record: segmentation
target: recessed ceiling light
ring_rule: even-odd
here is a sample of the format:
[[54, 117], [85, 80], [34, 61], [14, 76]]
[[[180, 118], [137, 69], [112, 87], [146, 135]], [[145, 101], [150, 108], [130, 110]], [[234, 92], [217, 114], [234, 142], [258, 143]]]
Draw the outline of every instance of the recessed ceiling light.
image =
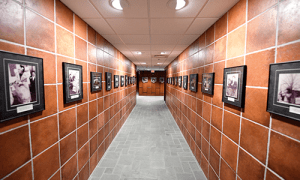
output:
[[123, 8], [127, 8], [129, 5], [127, 1], [128, 0], [111, 0], [111, 3], [112, 7], [113, 7], [118, 10], [123, 10]]
[[159, 54], [167, 54], [167, 52], [162, 52]]
[[161, 63], [156, 63], [159, 64], [163, 64]]
[[143, 63], [139, 63], [142, 64], [147, 64], [145, 62], [141, 62]]
[[179, 10], [186, 6], [187, 2], [187, 0], [169, 0], [167, 4], [168, 7], [172, 9]]
[[141, 55], [142, 53], [143, 52], [138, 52], [140, 51], [136, 52], [136, 54]]

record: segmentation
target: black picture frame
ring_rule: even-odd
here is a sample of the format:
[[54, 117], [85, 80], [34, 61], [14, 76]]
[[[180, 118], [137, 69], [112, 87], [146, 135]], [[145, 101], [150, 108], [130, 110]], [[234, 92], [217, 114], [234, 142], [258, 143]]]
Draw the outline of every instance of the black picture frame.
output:
[[45, 110], [44, 86], [43, 63], [43, 59], [41, 58], [30, 56], [13, 53], [8, 52], [0, 51], [0, 81], [1, 85], [0, 90], [0, 122], [10, 120], [19, 117], [31, 114], [37, 112]]
[[159, 80], [160, 83], [164, 83], [164, 77], [160, 77]]
[[198, 74], [190, 74], [190, 90], [194, 92], [197, 92], [198, 88]]
[[96, 72], [90, 72], [90, 78], [91, 92], [95, 92], [103, 90], [102, 89], [102, 73]]
[[128, 84], [128, 77], [129, 76], [125, 75], [125, 86], [129, 85]]
[[202, 79], [201, 92], [204, 93], [212, 95], [214, 94], [214, 81], [215, 73], [203, 73], [202, 75]]
[[175, 77], [172, 77], [172, 85], [175, 85]]
[[151, 83], [156, 83], [157, 81], [157, 77], [151, 77]]
[[121, 87], [125, 86], [124, 85], [124, 76], [121, 76]]
[[63, 62], [63, 84], [64, 102], [65, 104], [81, 100], [82, 98], [83, 100], [83, 89], [82, 70], [82, 66], [80, 65]]
[[244, 107], [245, 101], [245, 94], [246, 80], [247, 66], [243, 65], [244, 66], [240, 66], [228, 68], [224, 68], [223, 85], [222, 101], [229, 104], [242, 108]]
[[147, 83], [148, 81], [148, 77], [142, 77], [142, 81], [143, 83]]
[[186, 76], [183, 76], [183, 89], [187, 90], [188, 88], [188, 75], [184, 75]]
[[293, 62], [286, 62], [282, 63], [270, 64], [269, 73], [268, 99], [267, 102], [267, 111], [274, 114], [295, 120], [300, 121], [300, 92], [298, 89], [300, 81], [300, 61], [295, 61]]
[[175, 80], [175, 86], [179, 85], [178, 84], [178, 77], [176, 75]]
[[178, 79], [178, 86], [181, 87], [182, 87], [182, 76], [179, 76]]
[[118, 88], [119, 86], [119, 75], [114, 75], [114, 88]]
[[112, 73], [106, 72], [105, 71], [106, 81], [106, 90], [108, 91], [112, 89]]

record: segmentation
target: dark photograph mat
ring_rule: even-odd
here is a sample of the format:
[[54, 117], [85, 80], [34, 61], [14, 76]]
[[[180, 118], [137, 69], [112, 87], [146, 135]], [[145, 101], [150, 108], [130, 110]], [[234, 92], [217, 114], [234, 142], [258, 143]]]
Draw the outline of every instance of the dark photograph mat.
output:
[[288, 62], [284, 63], [270, 64], [269, 78], [268, 97], [267, 111], [274, 114], [300, 121], [300, 62], [299, 61], [295, 62]]
[[118, 88], [119, 86], [119, 75], [114, 75], [114, 88]]
[[121, 76], [121, 87], [125, 86], [124, 85], [124, 80], [125, 82], [124, 77], [125, 76]]
[[243, 108], [244, 107], [245, 99], [246, 76], [247, 67], [245, 66], [236, 66], [238, 67], [225, 68], [224, 71], [223, 85], [222, 100], [223, 102], [239, 107]]
[[102, 90], [102, 73], [94, 72], [90, 72], [90, 76], [91, 92], [94, 92]]
[[183, 87], [186, 91], [188, 88], [188, 75], [184, 75], [186, 76], [183, 76]]
[[198, 74], [190, 74], [190, 90], [194, 92], [197, 92], [198, 86]]
[[206, 93], [212, 95], [213, 95], [214, 91], [214, 77], [215, 73], [203, 73], [202, 76], [202, 81], [201, 92]]
[[129, 85], [128, 84], [128, 77], [129, 76], [125, 75], [125, 86]]
[[0, 51], [0, 82], [2, 86], [0, 88], [1, 99], [0, 108], [0, 122], [12, 119], [44, 110], [45, 110], [44, 87], [43, 64], [43, 59], [41, 58], [12, 53]]
[[106, 81], [106, 90], [108, 91], [112, 89], [112, 73], [106, 72], [105, 71]]
[[83, 89], [82, 70], [82, 66], [80, 65], [63, 62], [63, 77], [64, 97], [64, 102], [65, 104], [83, 99]]

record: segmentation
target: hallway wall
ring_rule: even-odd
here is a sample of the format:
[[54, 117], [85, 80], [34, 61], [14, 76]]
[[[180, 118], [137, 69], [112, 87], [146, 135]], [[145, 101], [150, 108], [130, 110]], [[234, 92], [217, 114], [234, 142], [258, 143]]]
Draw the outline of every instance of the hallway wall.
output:
[[[106, 91], [105, 82], [105, 72], [110, 72], [114, 75], [121, 75], [136, 76], [135, 65], [124, 56], [92, 28], [58, 0], [9, 0], [0, 2], [0, 50], [35, 56], [43, 58], [44, 65], [45, 97], [46, 110], [30, 115], [0, 123], [0, 179], [49, 179], [87, 179], [126, 120], [136, 103], [136, 85], [125, 86]], [[62, 62], [76, 63], [83, 66], [83, 100], [74, 103], [64, 104], [63, 99], [62, 72]], [[102, 72], [102, 91], [95, 93], [90, 93], [90, 72]]]
[[[300, 2], [296, 0], [241, 0], [193, 43], [166, 68], [168, 77], [180, 76], [198, 73], [199, 84], [197, 93], [173, 85], [167, 84], [167, 104], [172, 114], [189, 144], [207, 178], [212, 179], [240, 179], [296, 179], [300, 177], [300, 172], [298, 168], [300, 164], [300, 122], [271, 114], [266, 111], [267, 103], [269, 68], [269, 63], [276, 63], [300, 60]], [[241, 109], [222, 102], [223, 68], [247, 65], [247, 83], [245, 101], [245, 108]], [[213, 96], [201, 93], [201, 87], [202, 73], [209, 73], [215, 71], [215, 84]]]
[[[166, 75], [166, 72], [164, 71], [156, 71], [153, 73], [150, 72], [152, 71], [140, 71], [139, 78], [139, 95], [144, 96], [163, 96], [164, 94], [165, 83], [163, 83], [159, 82], [159, 78], [162, 77], [165, 79]], [[142, 80], [143, 77], [148, 77], [148, 81], [147, 83], [143, 83]], [[151, 77], [156, 77], [157, 79], [156, 83], [152, 83], [151, 81]]]

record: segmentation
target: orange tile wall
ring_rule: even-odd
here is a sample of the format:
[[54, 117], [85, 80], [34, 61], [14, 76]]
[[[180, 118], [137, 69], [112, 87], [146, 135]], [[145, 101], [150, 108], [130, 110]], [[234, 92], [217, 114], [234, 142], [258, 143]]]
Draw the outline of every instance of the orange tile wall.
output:
[[[35, 56], [43, 58], [44, 66], [45, 90], [45, 110], [31, 115], [0, 123], [0, 179], [62, 179], [88, 179], [88, 178], [129, 115], [136, 103], [136, 85], [130, 85], [106, 91], [105, 82], [105, 72], [110, 72], [114, 75], [122, 75], [135, 76], [135, 65], [125, 57], [99, 34], [63, 4], [59, 1], [51, 0], [9, 0], [0, 2], [0, 50]], [[63, 104], [62, 70], [62, 62], [76, 63], [83, 67], [83, 85], [84, 91], [83, 100], [73, 103]], [[92, 72], [102, 72], [103, 83], [103, 90], [96, 93], [90, 93], [90, 74]]]
[[[203, 171], [208, 179], [247, 179], [251, 180], [258, 179], [299, 179], [300, 175], [300, 122], [278, 116], [272, 115], [266, 111], [267, 101], [269, 69], [269, 64], [300, 60], [300, 0], [241, 0], [213, 25], [193, 43], [176, 59], [167, 67], [167, 77], [181, 76], [198, 73], [199, 84], [197, 93], [168, 84], [166, 97], [168, 106], [170, 110], [191, 148]], [[223, 68], [228, 67], [238, 66], [247, 65], [247, 78], [245, 102], [245, 108], [241, 109], [222, 102]], [[215, 71], [215, 88], [213, 96], [201, 93], [201, 87], [202, 73], [209, 73]]]

